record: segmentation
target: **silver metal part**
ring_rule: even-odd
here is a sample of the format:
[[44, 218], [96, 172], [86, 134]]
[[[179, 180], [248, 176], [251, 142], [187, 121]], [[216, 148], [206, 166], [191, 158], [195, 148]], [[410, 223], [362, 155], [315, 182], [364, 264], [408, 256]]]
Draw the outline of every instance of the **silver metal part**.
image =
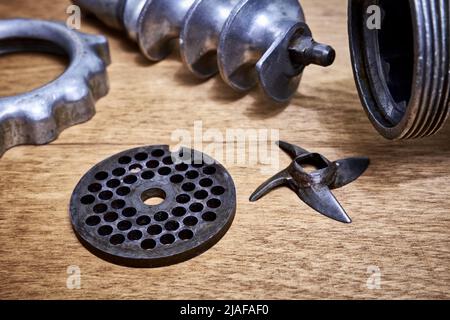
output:
[[[114, 8], [124, 8], [124, 12], [120, 14], [113, 10], [108, 25], [114, 24], [117, 19], [122, 17], [122, 24], [131, 38], [137, 41], [143, 54], [152, 61], [159, 61], [170, 55], [175, 41], [179, 41], [182, 59], [190, 70], [199, 78], [208, 78], [220, 72], [225, 82], [235, 89], [241, 91], [249, 90], [259, 82], [264, 92], [275, 101], [284, 102], [289, 101], [297, 90], [304, 68], [311, 63], [326, 66], [334, 62], [335, 52], [330, 46], [319, 44], [313, 41], [311, 32], [306, 24], [302, 8], [297, 0], [120, 0], [116, 0]], [[99, 0], [73, 0], [75, 4], [105, 20], [103, 6], [98, 4]]]
[[[337, 189], [347, 185], [360, 177], [366, 171], [371, 161], [365, 157], [361, 157], [347, 158], [332, 162], [322, 155], [317, 153], [312, 153], [298, 146], [282, 141], [278, 142], [279, 147], [289, 155], [293, 161], [290, 166], [269, 179], [265, 182], [254, 192], [250, 198], [251, 203], [257, 201], [275, 189], [284, 186], [288, 187], [297, 194], [300, 199], [313, 209], [322, 214], [330, 218], [343, 223], [351, 223], [351, 219], [335, 197], [331, 190]], [[313, 172], [309, 172], [304, 168], [308, 166], [316, 168]]]
[[87, 12], [94, 13], [97, 18], [110, 27], [117, 29], [123, 29], [123, 12], [125, 5], [125, 0], [101, 0], [97, 1], [87, 0], [74, 0], [73, 3], [79, 6]]
[[221, 32], [227, 20], [233, 9], [241, 0], [197, 0], [192, 6], [185, 19], [185, 26], [182, 31], [180, 38], [181, 54], [184, 61], [190, 70], [196, 75], [201, 78], [207, 78], [213, 76], [219, 71], [218, 68], [216, 54], [219, 44]]
[[70, 63], [66, 71], [55, 80], [37, 89], [15, 96], [0, 98], [0, 156], [8, 149], [17, 145], [30, 144], [46, 144], [56, 139], [60, 132], [70, 126], [89, 120], [95, 113], [95, 101], [107, 94], [109, 87], [106, 71], [106, 67], [110, 62], [109, 50], [107, 41], [103, 36], [89, 35], [74, 31], [68, 28], [62, 23], [38, 20], [22, 19], [11, 19], [9, 20], [0, 20], [0, 55], [17, 52], [36, 51], [67, 55]]
[[129, 37], [135, 41], [139, 40], [138, 39], [138, 28], [139, 26], [138, 21], [144, 6], [147, 0], [129, 0], [125, 3], [123, 19], [124, 26], [128, 33]]
[[[290, 61], [288, 47], [295, 34], [301, 27], [300, 22], [305, 22], [303, 11], [297, 0], [285, 0], [281, 1], [265, 0], [248, 0], [241, 2], [232, 12], [222, 32], [218, 54], [219, 68], [224, 79], [230, 86], [241, 91], [250, 89], [256, 84], [258, 76], [266, 92], [276, 100], [282, 101], [290, 98], [297, 89], [300, 79], [300, 72]], [[289, 86], [290, 81], [294, 82], [294, 86]], [[252, 67], [256, 64], [256, 70]], [[271, 72], [266, 72], [268, 68]], [[279, 80], [283, 82], [278, 84]]]
[[[448, 0], [398, 0], [394, 1], [384, 0], [349, 0], [349, 37], [354, 77], [363, 107], [376, 130], [387, 139], [400, 140], [423, 138], [437, 133], [443, 128], [450, 113], [450, 6]], [[370, 8], [376, 4], [382, 16], [380, 28], [368, 28], [367, 24]]]
[[170, 54], [172, 46], [172, 40], [179, 38], [183, 25], [184, 19], [189, 9], [195, 0], [152, 0], [146, 2], [140, 18], [138, 42], [141, 50], [147, 58], [153, 61], [160, 61]]

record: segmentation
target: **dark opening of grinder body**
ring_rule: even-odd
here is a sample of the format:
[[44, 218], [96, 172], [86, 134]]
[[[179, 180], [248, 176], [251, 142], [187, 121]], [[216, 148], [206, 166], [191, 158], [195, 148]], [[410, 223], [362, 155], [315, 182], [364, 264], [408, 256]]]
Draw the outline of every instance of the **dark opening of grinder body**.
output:
[[349, 32], [352, 61], [356, 83], [363, 106], [376, 129], [387, 139], [408, 139], [424, 137], [434, 134], [442, 128], [449, 114], [449, 99], [450, 87], [449, 83], [450, 61], [448, 44], [449, 34], [449, 1], [442, 0], [349, 0]]

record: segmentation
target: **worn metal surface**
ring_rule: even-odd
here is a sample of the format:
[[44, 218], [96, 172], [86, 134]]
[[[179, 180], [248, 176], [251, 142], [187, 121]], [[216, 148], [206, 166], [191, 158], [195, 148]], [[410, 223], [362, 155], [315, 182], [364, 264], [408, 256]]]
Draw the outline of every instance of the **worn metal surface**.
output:
[[106, 71], [106, 67], [110, 62], [109, 52], [107, 40], [101, 36], [89, 35], [73, 31], [61, 23], [40, 20], [18, 19], [10, 20], [0, 20], [0, 55], [17, 52], [30, 51], [39, 51], [67, 55], [70, 61], [68, 68], [60, 77], [50, 83], [29, 92], [14, 96], [0, 98], [0, 156], [8, 149], [14, 146], [24, 144], [45, 144], [55, 139], [62, 130], [70, 126], [89, 120], [95, 113], [95, 101], [108, 93], [109, 87]]
[[[172, 153], [167, 146], [148, 146], [125, 151], [111, 157], [96, 165], [84, 176], [76, 187], [71, 200], [70, 209], [72, 225], [78, 237], [85, 246], [95, 254], [111, 262], [131, 267], [159, 267], [184, 261], [204, 252], [220, 240], [232, 224], [236, 209], [236, 193], [233, 180], [225, 168], [206, 155], [189, 149], [185, 149]], [[163, 201], [158, 204], [145, 202], [151, 198], [159, 198]]]
[[124, 0], [113, 1], [115, 9], [109, 11], [111, 17], [105, 16], [104, 5], [98, 0], [72, 0], [75, 4], [80, 5], [85, 11], [93, 13], [107, 24], [112, 25], [119, 19], [123, 21], [122, 25], [132, 39], [137, 41], [144, 55], [152, 61], [160, 61], [170, 54], [175, 40], [179, 40], [182, 59], [190, 70], [200, 78], [208, 78], [220, 72], [225, 82], [238, 91], [247, 91], [259, 83], [266, 94], [275, 101], [282, 102], [289, 101], [297, 90], [304, 68], [311, 63], [327, 67], [334, 62], [335, 52], [330, 46], [320, 44], [313, 41], [311, 32], [306, 24], [302, 8], [297, 0]]
[[[290, 188], [298, 195], [301, 200], [320, 213], [328, 217], [343, 223], [351, 223], [351, 219], [336, 199], [330, 190], [340, 188], [352, 182], [362, 175], [368, 167], [370, 162], [368, 158], [363, 157], [355, 158], [349, 158], [331, 162], [322, 155], [315, 153], [311, 153], [297, 146], [284, 142], [278, 142], [279, 147], [289, 155], [293, 160], [292, 164], [287, 168], [265, 182], [253, 193], [249, 200], [253, 202], [258, 200], [274, 189], [282, 186], [286, 186]], [[305, 166], [312, 166], [315, 170], [312, 172], [308, 172]]]
[[[449, 97], [450, 93], [450, 58], [449, 39], [450, 35], [449, 4], [448, 0], [398, 0], [394, 1], [384, 0], [349, 0], [349, 28], [351, 52], [355, 78], [362, 103], [376, 129], [385, 137], [391, 139], [408, 139], [424, 137], [434, 134], [443, 127], [450, 111]], [[368, 8], [372, 5], [377, 5], [381, 10], [381, 30], [367, 28]], [[374, 15], [374, 11], [369, 10], [370, 15]]]
[[123, 13], [126, 0], [103, 0], [99, 1], [81, 0], [77, 0], [75, 4], [82, 6], [86, 10], [91, 11], [95, 11], [96, 16], [105, 24], [116, 29], [121, 29], [123, 26]]

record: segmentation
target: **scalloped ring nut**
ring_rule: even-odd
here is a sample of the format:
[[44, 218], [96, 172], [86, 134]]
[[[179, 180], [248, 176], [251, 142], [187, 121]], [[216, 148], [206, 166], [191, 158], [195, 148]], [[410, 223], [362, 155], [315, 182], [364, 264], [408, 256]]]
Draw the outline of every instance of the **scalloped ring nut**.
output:
[[37, 89], [14, 96], [0, 98], [0, 158], [6, 150], [18, 145], [30, 144], [39, 145], [48, 143], [56, 139], [60, 132], [66, 128], [86, 121], [92, 118], [95, 113], [95, 102], [109, 92], [109, 85], [106, 70], [106, 66], [110, 64], [110, 59], [108, 43], [105, 37], [101, 36], [84, 34], [70, 29], [62, 23], [39, 20], [23, 19], [0, 20], [0, 40], [2, 44], [0, 55], [8, 53], [38, 51], [68, 56], [70, 63], [64, 73], [55, 80]]

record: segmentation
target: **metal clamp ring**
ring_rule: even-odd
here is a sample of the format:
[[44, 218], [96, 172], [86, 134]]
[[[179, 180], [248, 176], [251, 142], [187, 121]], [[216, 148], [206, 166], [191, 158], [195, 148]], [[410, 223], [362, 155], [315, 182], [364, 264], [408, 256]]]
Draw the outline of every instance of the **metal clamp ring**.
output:
[[0, 157], [8, 149], [17, 145], [30, 144], [46, 144], [56, 139], [60, 132], [70, 126], [87, 121], [95, 114], [95, 101], [107, 94], [109, 90], [109, 85], [105, 67], [110, 64], [110, 58], [108, 44], [105, 37], [85, 34], [69, 29], [62, 23], [38, 20], [22, 19], [11, 19], [9, 20], [0, 20], [0, 55], [15, 52], [34, 51], [67, 55], [70, 61], [69, 65], [65, 72], [55, 80], [37, 89], [15, 96], [0, 98]]

